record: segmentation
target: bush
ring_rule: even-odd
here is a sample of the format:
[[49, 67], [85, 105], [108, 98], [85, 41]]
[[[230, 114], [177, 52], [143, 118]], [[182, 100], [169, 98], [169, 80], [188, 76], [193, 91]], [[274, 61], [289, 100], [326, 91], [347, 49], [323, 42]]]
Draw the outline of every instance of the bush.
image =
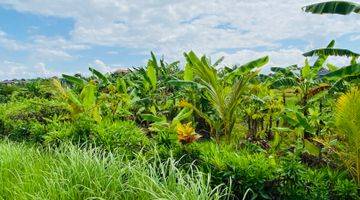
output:
[[68, 112], [65, 107], [60, 103], [56, 101], [52, 101], [43, 99], [31, 99], [15, 102], [11, 102], [4, 104], [0, 104], [0, 113], [2, 113], [0, 116], [0, 134], [14, 140], [21, 140], [42, 141], [42, 135], [45, 134], [45, 125], [49, 123], [51, 119], [57, 116], [63, 115]]
[[224, 183], [232, 186], [232, 191], [235, 197], [242, 199], [242, 195], [245, 194], [248, 189], [250, 189], [261, 198], [270, 198], [269, 194], [273, 188], [271, 186], [278, 174], [277, 171], [277, 165], [274, 158], [267, 157], [263, 154], [250, 154], [246, 151], [238, 153], [231, 149], [227, 149], [227, 147], [220, 147], [213, 143], [207, 142], [201, 148], [202, 168], [207, 172], [212, 174], [214, 182], [214, 184]]
[[150, 145], [150, 141], [140, 128], [138, 128], [134, 122], [126, 121], [110, 121], [104, 120], [98, 123], [93, 119], [85, 115], [81, 115], [75, 121], [59, 122], [54, 121], [47, 125], [47, 132], [44, 138], [46, 143], [59, 145], [64, 142], [69, 141], [75, 144], [92, 144], [101, 147], [106, 150], [120, 152], [129, 156], [139, 152], [144, 149], [148, 150]]
[[8, 102], [11, 98], [12, 94], [15, 92], [19, 89], [17, 86], [13, 85], [9, 85], [1, 83], [0, 84], [0, 103], [4, 103]]
[[140, 128], [138, 128], [134, 122], [128, 121], [116, 121], [114, 122], [105, 120], [95, 127], [95, 135], [94, 135], [96, 143], [108, 150], [112, 150], [123, 151], [131, 154], [140, 152], [144, 147], [148, 147], [150, 143], [149, 139], [147, 137]]
[[360, 199], [357, 192], [358, 188], [356, 184], [353, 181], [341, 179], [342, 180], [336, 180], [333, 192], [334, 199], [344, 200], [355, 199]]
[[207, 142], [203, 143], [197, 143], [187, 148], [194, 152], [199, 151], [201, 155], [198, 162], [201, 169], [207, 173], [211, 173], [213, 184], [216, 185], [223, 183], [231, 187], [232, 195], [238, 199], [242, 199], [247, 190], [253, 191], [247, 194], [247, 198], [272, 199], [357, 199], [357, 187], [355, 183], [348, 180], [346, 176], [341, 176], [329, 168], [313, 169], [303, 164], [294, 156], [285, 157], [278, 159], [272, 156], [268, 156], [264, 153], [250, 153], [248, 150], [236, 151], [228, 146], [224, 146], [218, 145], [212, 142]]
[[73, 121], [69, 120], [65, 121], [53, 120], [46, 126], [46, 132], [44, 136], [45, 142], [49, 144], [55, 144], [59, 145], [63, 142], [71, 141], [73, 144], [79, 144], [81, 145], [86, 143], [91, 144], [95, 134], [95, 130], [97, 126], [97, 122], [93, 119], [85, 115], [80, 115], [77, 119]]

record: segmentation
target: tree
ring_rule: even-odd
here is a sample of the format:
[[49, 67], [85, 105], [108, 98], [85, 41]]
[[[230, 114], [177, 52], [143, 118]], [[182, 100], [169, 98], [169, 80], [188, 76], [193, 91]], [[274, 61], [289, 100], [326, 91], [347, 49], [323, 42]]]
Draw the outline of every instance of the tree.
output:
[[182, 102], [182, 107], [187, 107], [192, 109], [206, 121], [210, 126], [212, 130], [211, 133], [216, 133], [216, 137], [221, 135], [230, 136], [236, 121], [236, 111], [242, 99], [244, 89], [246, 88], [250, 79], [258, 74], [258, 71], [252, 72], [252, 70], [263, 66], [270, 60], [267, 56], [250, 62], [244, 65], [233, 68], [221, 75], [219, 73], [215, 66], [217, 66], [222, 59], [219, 60], [213, 64], [211, 64], [210, 60], [204, 56], [199, 59], [194, 52], [190, 52], [185, 55], [187, 62], [187, 70], [191, 71], [185, 73], [193, 74], [193, 78], [203, 91], [204, 96], [210, 104], [212, 109], [212, 113], [215, 113], [216, 115], [205, 113], [199, 108], [188, 102]]

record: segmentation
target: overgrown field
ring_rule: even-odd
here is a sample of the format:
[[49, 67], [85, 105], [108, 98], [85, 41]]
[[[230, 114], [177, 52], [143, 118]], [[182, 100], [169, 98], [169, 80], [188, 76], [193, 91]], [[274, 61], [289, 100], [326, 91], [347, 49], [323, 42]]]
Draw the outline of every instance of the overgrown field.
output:
[[220, 60], [213, 63], [206, 57], [199, 58], [191, 51], [186, 55], [187, 62], [182, 71], [177, 61], [169, 64], [152, 56], [146, 67], [132, 70], [121, 74], [103, 74], [91, 68], [92, 76], [88, 77], [63, 75], [62, 78], [40, 79], [1, 84], [0, 125], [0, 134], [4, 141], [0, 143], [0, 167], [1, 179], [0, 196], [4, 199], [81, 199], [92, 198], [115, 199], [251, 199], [358, 199], [360, 178], [359, 140], [360, 120], [360, 91], [358, 87], [359, 66], [354, 59], [350, 65], [342, 68], [331, 68], [326, 75], [318, 75], [326, 59], [323, 55], [312, 65], [307, 61], [303, 67], [272, 68], [272, 75], [260, 74], [258, 69], [269, 61], [267, 56], [240, 66], [230, 67], [219, 67]]
[[[112, 74], [104, 74], [90, 67], [91, 76], [85, 77], [81, 75], [63, 75], [59, 78], [9, 81], [0, 83], [0, 199], [203, 199], [359, 199], [360, 169], [360, 74], [359, 54], [348, 50], [335, 48], [335, 41], [331, 41], [326, 48], [317, 49], [304, 54], [307, 58], [302, 66], [272, 67], [270, 73], [260, 73], [262, 67], [268, 64], [270, 58], [266, 56], [241, 65], [227, 66], [221, 64], [223, 57], [213, 62], [209, 57], [199, 57], [193, 52], [184, 53], [185, 63], [174, 62], [168, 63], [152, 54], [146, 66]], [[331, 2], [312, 5], [304, 9], [308, 12], [348, 14], [352, 12], [358, 13], [360, 8], [358, 4], [343, 2]], [[347, 66], [336, 66], [326, 61], [329, 56], [346, 56], [351, 58]]]
[[2, 142], [0, 145], [0, 152], [1, 168], [0, 166], [1, 183], [0, 192], [2, 199], [123, 199], [217, 199], [228, 196], [228, 188], [221, 186], [211, 188], [210, 183], [210, 177], [196, 169], [190, 167], [187, 171], [183, 171], [178, 168], [175, 160], [170, 158], [162, 161], [155, 155], [152, 157], [145, 157], [141, 155], [137, 155], [135, 160], [126, 160], [123, 153], [115, 154], [107, 153], [96, 148], [79, 148], [69, 144], [65, 144], [55, 150], [50, 148], [41, 148], [33, 147], [23, 144], [17, 144], [10, 142]]

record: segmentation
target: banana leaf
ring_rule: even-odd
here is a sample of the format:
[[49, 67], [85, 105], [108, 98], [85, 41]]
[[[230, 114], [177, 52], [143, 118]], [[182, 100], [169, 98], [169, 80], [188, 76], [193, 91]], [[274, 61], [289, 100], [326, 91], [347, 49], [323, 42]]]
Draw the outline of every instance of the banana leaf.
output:
[[328, 1], [326, 2], [318, 3], [310, 5], [303, 7], [304, 12], [309, 12], [315, 14], [334, 14], [347, 15], [353, 12], [359, 14], [360, 14], [360, 5], [357, 3], [350, 2], [346, 1]]

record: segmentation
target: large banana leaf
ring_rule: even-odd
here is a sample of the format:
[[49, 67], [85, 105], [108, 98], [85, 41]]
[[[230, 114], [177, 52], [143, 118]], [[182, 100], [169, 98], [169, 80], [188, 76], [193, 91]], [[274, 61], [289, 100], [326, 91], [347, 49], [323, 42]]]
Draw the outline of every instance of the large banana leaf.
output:
[[146, 75], [145, 77], [149, 80], [151, 85], [154, 90], [156, 89], [157, 81], [157, 75], [155, 65], [153, 64], [154, 63], [149, 61], [148, 65], [146, 69]]
[[68, 82], [76, 85], [81, 87], [84, 86], [85, 82], [86, 81], [82, 79], [77, 77], [64, 74], [62, 74], [62, 77]]
[[109, 82], [108, 78], [103, 74], [95, 69], [90, 67], [89, 66], [89, 70], [99, 79], [103, 82], [103, 84], [107, 85]]
[[235, 70], [234, 69], [233, 73], [245, 73], [251, 71], [252, 69], [261, 67], [265, 65], [269, 62], [269, 57], [267, 56], [254, 60], [249, 62], [245, 64], [240, 66]]
[[332, 64], [328, 63], [327, 66], [327, 68], [331, 71], [329, 72], [335, 71], [339, 69], [338, 67]]
[[359, 74], [360, 74], [360, 64], [356, 64], [348, 66], [339, 69], [335, 71], [329, 73], [325, 75], [324, 74], [324, 78], [330, 79], [335, 80], [333, 79], [338, 79], [343, 78], [347, 76], [353, 76]]
[[173, 127], [173, 128], [179, 123], [183, 120], [188, 118], [191, 117], [191, 116], [193, 112], [191, 109], [187, 108], [183, 108], [173, 119], [171, 123], [171, 127]]
[[350, 2], [346, 1], [330, 1], [326, 2], [318, 3], [303, 7], [304, 12], [309, 12], [315, 14], [336, 14], [347, 15], [353, 12], [359, 14], [360, 14], [360, 5], [357, 3]]
[[282, 68], [284, 67], [271, 67], [270, 70], [275, 73], [281, 73], [286, 76], [289, 77], [296, 77], [296, 75], [294, 73], [290, 68], [296, 67], [297, 69], [297, 65], [292, 65], [290, 66]]
[[217, 66], [223, 61], [225, 57], [223, 56], [219, 58], [212, 66], [216, 67]]
[[185, 81], [192, 81], [193, 79], [193, 71], [190, 65], [188, 64], [185, 65], [184, 73], [184, 77], [183, 77]]
[[285, 88], [294, 86], [298, 86], [298, 85], [297, 81], [293, 78], [289, 77], [283, 77], [285, 78], [281, 78], [276, 80], [270, 84], [270, 88], [273, 89]]
[[96, 96], [95, 94], [96, 90], [96, 86], [90, 82], [86, 85], [85, 85], [80, 94], [80, 100], [81, 98], [83, 108], [88, 111], [94, 108], [96, 103]]
[[249, 62], [236, 68], [236, 69], [229, 73], [225, 74], [226, 75], [222, 78], [225, 80], [229, 80], [228, 81], [232, 82], [232, 81], [235, 77], [245, 73], [249, 72], [254, 69], [257, 68], [263, 67], [265, 65], [269, 62], [269, 57], [267, 56], [260, 58]]
[[204, 86], [198, 83], [193, 81], [180, 80], [174, 79], [176, 80], [171, 80], [167, 82], [168, 84], [178, 87], [192, 87], [196, 88], [200, 90], [200, 89], [204, 88]]
[[346, 91], [348, 85], [345, 83], [354, 81], [359, 80], [360, 80], [360, 74], [357, 75], [355, 75], [347, 76], [335, 82], [332, 86], [329, 91], [329, 93], [339, 92], [343, 92]]
[[155, 54], [152, 52], [151, 53], [151, 60], [149, 61], [151, 61], [153, 65], [156, 70], [159, 68]]
[[68, 96], [67, 92], [62, 86], [59, 80], [55, 79], [53, 79], [53, 86], [54, 86], [53, 88], [55, 92], [55, 93], [60, 94], [58, 95], [65, 99], [66, 98], [68, 98]]
[[302, 69], [301, 67], [301, 77], [305, 79], [309, 79], [313, 77], [313, 72], [310, 65], [309, 66], [308, 60], [305, 61], [305, 65]]
[[346, 49], [342, 49], [326, 48], [322, 48], [320, 49], [316, 49], [303, 54], [306, 57], [310, 57], [315, 55], [320, 56], [338, 56], [355, 57], [359, 57], [360, 55], [360, 54], [356, 53]]
[[[315, 62], [313, 67], [316, 74], [317, 74], [319, 70], [323, 67], [323, 65], [328, 58], [330, 56], [328, 55], [320, 54], [322, 55], [317, 55], [319, 56], [317, 60]], [[335, 40], [333, 40], [328, 44], [327, 48], [333, 48], [335, 44]]]

